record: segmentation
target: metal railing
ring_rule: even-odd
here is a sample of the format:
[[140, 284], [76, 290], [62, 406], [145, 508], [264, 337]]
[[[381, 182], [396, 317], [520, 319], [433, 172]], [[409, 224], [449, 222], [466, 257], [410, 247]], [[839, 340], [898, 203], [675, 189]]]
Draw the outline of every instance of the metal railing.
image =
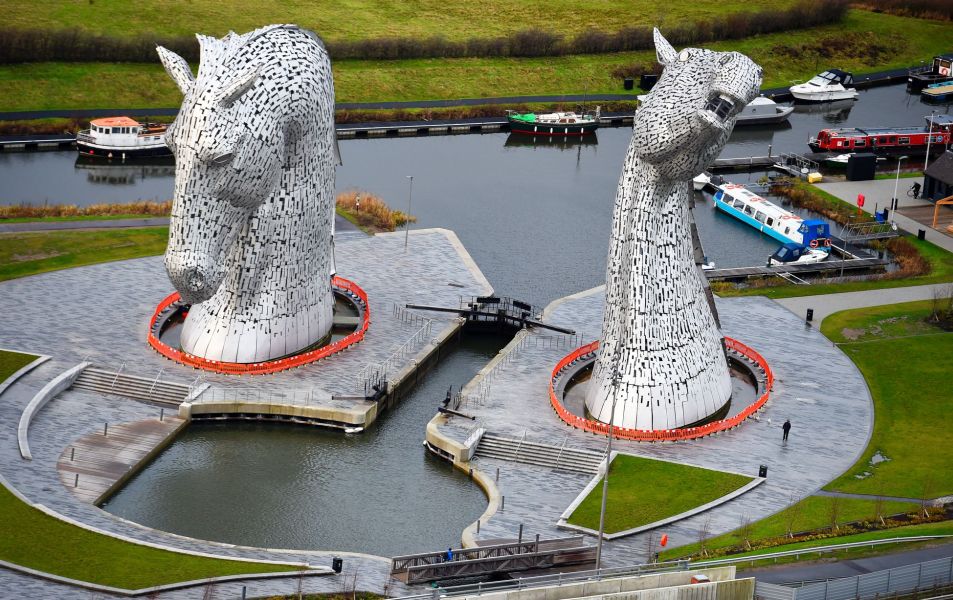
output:
[[864, 241], [897, 237], [900, 235], [895, 224], [891, 222], [873, 220], [855, 223], [852, 223], [843, 228], [841, 236], [844, 241], [848, 243], [859, 241]]
[[820, 554], [849, 549], [896, 543], [933, 540], [953, 537], [949, 535], [934, 535], [932, 536], [922, 536], [900, 537], [849, 543], [828, 545], [769, 553], [700, 561], [691, 563], [693, 567], [721, 566], [742, 563], [750, 563], [763, 560], [773, 559], [793, 556], [798, 559], [801, 555]]
[[407, 358], [413, 356], [425, 342], [431, 339], [433, 320], [423, 318], [421, 327], [407, 340], [399, 346], [395, 347], [391, 354], [381, 363], [371, 363], [364, 366], [359, 373], [359, 377], [363, 382], [365, 396], [369, 395], [374, 386], [382, 386], [387, 380], [392, 371], [400, 367]]

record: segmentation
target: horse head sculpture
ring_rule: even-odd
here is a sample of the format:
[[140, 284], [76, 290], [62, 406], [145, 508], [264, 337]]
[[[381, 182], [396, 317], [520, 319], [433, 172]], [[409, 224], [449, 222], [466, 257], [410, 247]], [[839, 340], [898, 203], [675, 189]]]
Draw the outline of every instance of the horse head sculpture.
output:
[[691, 48], [678, 52], [655, 30], [657, 59], [666, 68], [655, 87], [635, 113], [633, 133], [616, 196], [606, 275], [606, 305], [600, 351], [587, 392], [586, 408], [595, 418], [631, 429], [670, 429], [699, 423], [724, 410], [731, 396], [731, 383], [721, 335], [693, 256], [689, 208], [691, 197], [690, 179], [704, 170], [725, 146], [739, 111], [758, 94], [762, 70], [748, 58], [736, 52], [719, 52]]
[[185, 96], [181, 109], [165, 138], [176, 159], [176, 178], [168, 248], [165, 255], [166, 271], [183, 301], [193, 305], [182, 332], [183, 350], [208, 359], [250, 363], [285, 356], [319, 341], [330, 331], [333, 302], [330, 281], [333, 270], [334, 167], [339, 158], [333, 121], [334, 91], [329, 57], [319, 37], [294, 25], [273, 25], [242, 35], [231, 33], [220, 39], [199, 35], [201, 58], [197, 78], [183, 58], [162, 47], [156, 48], [166, 70]]

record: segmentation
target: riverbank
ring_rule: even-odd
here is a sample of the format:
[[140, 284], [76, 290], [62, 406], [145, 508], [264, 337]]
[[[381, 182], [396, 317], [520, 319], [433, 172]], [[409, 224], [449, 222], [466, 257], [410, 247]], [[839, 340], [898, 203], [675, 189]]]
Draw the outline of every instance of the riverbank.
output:
[[[339, 60], [334, 63], [336, 97], [339, 102], [409, 101], [532, 95], [593, 94], [615, 94], [623, 92], [618, 70], [655, 62], [654, 52], [642, 51], [532, 58], [468, 58], [392, 60]], [[827, 26], [707, 44], [713, 50], [736, 50], [749, 55], [765, 69], [765, 88], [789, 86], [794, 80], [804, 80], [833, 64], [856, 74], [908, 66], [953, 48], [953, 23], [893, 16], [851, 9], [843, 22]], [[0, 66], [0, 111], [15, 111], [98, 108], [106, 105], [141, 109], [178, 106], [182, 95], [158, 64], [100, 63], [32, 63]]]

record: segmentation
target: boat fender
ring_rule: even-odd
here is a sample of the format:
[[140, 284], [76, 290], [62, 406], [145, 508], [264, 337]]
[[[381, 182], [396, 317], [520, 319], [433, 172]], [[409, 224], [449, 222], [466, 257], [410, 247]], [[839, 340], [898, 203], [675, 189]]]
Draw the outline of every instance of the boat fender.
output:
[[825, 239], [824, 242], [824, 246], [827, 247], [831, 247], [831, 240], [829, 239]]
[[818, 246], [818, 241], [817, 239], [813, 239], [812, 241], [811, 239], [810, 246], [812, 248], [817, 248]]

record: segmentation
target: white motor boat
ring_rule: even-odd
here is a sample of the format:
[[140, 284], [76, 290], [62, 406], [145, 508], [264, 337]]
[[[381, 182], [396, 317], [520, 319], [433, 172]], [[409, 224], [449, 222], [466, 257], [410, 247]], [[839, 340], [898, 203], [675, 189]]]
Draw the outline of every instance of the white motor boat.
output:
[[736, 122], [736, 126], [772, 124], [784, 122], [794, 110], [794, 106], [787, 106], [779, 105], [772, 99], [762, 96], [760, 96], [745, 106], [745, 107], [738, 116]]
[[693, 189], [696, 191], [701, 191], [712, 181], [710, 176], [707, 172], [703, 172], [693, 178]]
[[795, 243], [785, 243], [768, 259], [768, 266], [774, 266], [800, 264], [808, 264], [820, 262], [828, 258], [830, 248], [810, 247]]
[[828, 102], [842, 100], [856, 99], [859, 95], [856, 89], [852, 88], [853, 82], [851, 73], [835, 69], [831, 69], [820, 74], [805, 83], [792, 86], [789, 91], [796, 100], [807, 102]]
[[168, 128], [168, 124], [152, 123], [141, 123], [127, 116], [92, 119], [90, 128], [79, 132], [76, 137], [76, 145], [80, 154], [105, 158], [150, 157], [171, 157], [172, 153], [165, 143], [164, 136]]

